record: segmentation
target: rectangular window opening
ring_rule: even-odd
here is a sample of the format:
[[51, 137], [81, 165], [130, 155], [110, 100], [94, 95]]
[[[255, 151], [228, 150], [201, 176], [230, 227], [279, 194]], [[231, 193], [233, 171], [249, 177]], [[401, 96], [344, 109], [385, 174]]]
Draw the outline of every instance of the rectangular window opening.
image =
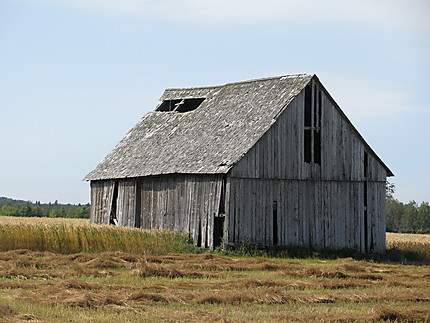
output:
[[166, 112], [170, 111], [174, 111], [182, 113], [192, 111], [198, 108], [200, 105], [205, 99], [206, 98], [190, 98], [186, 99], [182, 99], [164, 100], [156, 109], [156, 111]]
[[364, 158], [363, 165], [364, 177], [367, 178], [368, 176], [368, 153], [366, 152], [364, 152]]
[[181, 99], [178, 99], [174, 100], [164, 100], [156, 109], [156, 111], [163, 111], [161, 112], [173, 111], [176, 107], [176, 105], [180, 103], [183, 100]]
[[312, 161], [312, 131], [308, 129], [305, 129], [304, 134], [304, 161], [307, 163], [311, 163]]
[[368, 223], [368, 208], [367, 210], [368, 204], [368, 185], [366, 180], [363, 184], [364, 184], [363, 191], [363, 202], [364, 212], [363, 217], [364, 217], [363, 221], [364, 229], [364, 244], [365, 252], [369, 252], [369, 245], [368, 238], [369, 240]]
[[322, 92], [320, 89], [318, 92], [318, 123], [315, 125], [319, 128], [317, 129], [321, 129], [322, 117]]
[[314, 144], [313, 148], [314, 152], [314, 162], [319, 165], [321, 164], [321, 139], [320, 132], [315, 130], [314, 133]]
[[311, 84], [310, 84], [305, 87], [305, 96], [304, 115], [304, 126], [307, 127], [311, 127], [312, 125], [312, 89]]

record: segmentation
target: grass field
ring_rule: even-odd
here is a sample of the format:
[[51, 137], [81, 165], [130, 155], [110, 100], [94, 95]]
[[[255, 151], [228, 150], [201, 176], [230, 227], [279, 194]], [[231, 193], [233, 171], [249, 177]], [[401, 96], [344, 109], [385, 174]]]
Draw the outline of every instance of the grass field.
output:
[[[167, 240], [154, 251], [149, 250], [155, 245], [149, 232], [142, 236], [147, 241], [139, 251], [125, 252], [120, 251], [63, 253], [22, 249], [0, 251], [0, 322], [261, 322], [316, 321], [430, 321], [430, 266], [421, 264], [409, 265], [387, 261], [356, 260], [352, 258], [342, 258], [333, 260], [311, 257], [300, 259], [226, 256], [208, 253], [184, 253], [179, 245], [179, 252], [169, 244], [183, 243], [183, 240]], [[99, 226], [93, 228], [86, 223], [62, 222], [48, 225], [44, 222], [36, 226], [26, 223], [14, 224], [13, 219], [0, 219], [0, 246], [5, 241], [12, 241], [11, 237], [5, 238], [5, 234], [24, 234], [35, 228], [47, 235], [60, 234], [74, 236], [76, 231], [59, 231], [51, 227], [84, 229], [104, 231], [113, 229]], [[419, 250], [430, 249], [430, 235], [410, 236], [388, 234], [387, 245], [394, 244], [396, 248], [413, 246]], [[144, 230], [120, 229], [115, 239], [127, 239]], [[25, 231], [6, 231], [16, 226], [25, 227]], [[39, 232], [36, 238], [44, 235]]]

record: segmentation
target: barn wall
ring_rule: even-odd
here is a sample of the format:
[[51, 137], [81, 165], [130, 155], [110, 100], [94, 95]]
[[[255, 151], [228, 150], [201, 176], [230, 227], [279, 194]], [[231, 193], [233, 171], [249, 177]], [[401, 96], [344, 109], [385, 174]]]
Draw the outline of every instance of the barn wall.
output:
[[219, 216], [224, 177], [220, 175], [168, 175], [129, 179], [125, 179], [91, 182], [91, 222], [110, 224], [110, 213], [120, 226], [140, 227], [146, 229], [161, 229], [190, 232], [196, 245], [213, 248], [214, 238], [214, 218]]
[[[315, 249], [348, 247], [368, 251], [382, 251], [385, 247], [385, 184], [387, 171], [325, 91], [316, 81], [312, 81], [312, 91], [315, 95], [312, 101], [312, 121], [319, 117], [319, 132], [321, 136], [321, 163], [315, 162], [316, 151], [312, 149], [312, 162], [305, 162], [304, 139], [305, 89], [300, 93], [281, 114], [268, 132], [264, 134], [256, 144], [231, 170], [230, 218], [228, 235], [230, 242], [235, 243], [246, 240], [267, 245], [273, 243], [273, 205], [276, 200], [278, 226], [279, 230], [278, 244], [311, 247]], [[365, 162], [367, 156], [367, 167]]]
[[[361, 181], [365, 180], [363, 167], [364, 151], [368, 151], [371, 162], [367, 180], [386, 181], [386, 170], [360, 138], [352, 125], [348, 122], [323, 89], [319, 87], [318, 82], [312, 81], [313, 91], [317, 94], [321, 89], [321, 128], [320, 132], [321, 138], [321, 164], [304, 162], [304, 111], [305, 91], [303, 90], [288, 106], [281, 114], [273, 125], [260, 139], [256, 144], [230, 171], [232, 177], [249, 178], [294, 179], [314, 179], [344, 181]], [[312, 105], [317, 104], [312, 100]], [[316, 118], [313, 113], [312, 119]]]
[[118, 222], [118, 225], [124, 226], [135, 227], [139, 227], [140, 225], [138, 209], [138, 187], [136, 179], [129, 179], [125, 180], [119, 180], [117, 186], [118, 184], [118, 189], [116, 207], [116, 218]]
[[213, 243], [214, 217], [219, 216], [219, 211], [221, 199], [221, 192], [223, 181], [223, 176], [217, 175], [171, 175], [173, 176], [146, 177], [139, 180], [141, 186], [140, 190], [141, 208], [141, 227], [147, 229], [164, 229], [177, 231], [182, 230], [191, 233], [195, 244], [200, 246], [213, 248]]
[[[274, 244], [274, 234], [277, 234], [277, 245], [301, 246], [318, 250], [326, 248], [340, 249], [345, 247], [357, 249], [363, 252], [372, 251], [383, 251], [385, 247], [385, 224], [383, 220], [385, 214], [381, 214], [385, 201], [385, 196], [381, 195], [380, 183], [368, 183], [368, 215], [367, 228], [368, 232], [365, 236], [365, 216], [363, 200], [364, 190], [364, 182], [278, 180], [230, 178], [230, 194], [229, 211], [228, 242], [232, 244], [239, 244], [244, 241], [270, 246]], [[274, 210], [276, 206], [276, 213], [277, 223], [274, 227]], [[366, 235], [368, 241], [366, 246], [364, 239]]]
[[110, 215], [112, 210], [114, 191], [115, 185], [115, 181], [111, 180], [107, 180], [105, 181], [91, 181], [90, 185], [91, 187], [91, 204], [90, 219], [91, 223], [109, 224], [110, 220]]

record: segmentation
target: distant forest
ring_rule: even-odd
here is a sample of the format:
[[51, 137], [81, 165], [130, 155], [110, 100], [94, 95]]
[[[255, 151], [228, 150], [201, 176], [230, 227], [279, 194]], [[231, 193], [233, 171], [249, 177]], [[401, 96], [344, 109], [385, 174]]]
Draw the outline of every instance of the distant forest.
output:
[[407, 203], [406, 204], [394, 199], [387, 199], [387, 220], [386, 227], [388, 232], [411, 233], [430, 233], [430, 206], [428, 202], [423, 202], [420, 204], [414, 201]]
[[90, 218], [90, 203], [82, 205], [80, 204], [75, 205], [71, 204], [61, 204], [57, 201], [46, 203], [41, 203], [39, 200], [34, 203], [29, 201], [17, 200], [0, 196], [0, 216], [36, 217], [68, 218]]

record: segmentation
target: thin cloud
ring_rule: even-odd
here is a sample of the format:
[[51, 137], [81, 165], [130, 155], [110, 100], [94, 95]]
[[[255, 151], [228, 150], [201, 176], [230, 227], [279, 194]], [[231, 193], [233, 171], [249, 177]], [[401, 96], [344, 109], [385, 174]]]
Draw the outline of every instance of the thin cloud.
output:
[[331, 0], [322, 1], [316, 0], [219, 0], [215, 1], [211, 0], [99, 0], [21, 0], [23, 1], [42, 2], [88, 9], [106, 12], [111, 14], [134, 15], [174, 21], [205, 24], [254, 24], [272, 22], [278, 22], [283, 20], [320, 21], [344, 21], [374, 25], [380, 27], [416, 31], [430, 31], [430, 2], [426, 0], [383, 0], [375, 1], [371, 0], [353, 1]]
[[393, 89], [388, 89], [386, 85], [374, 80], [367, 80], [359, 79], [344, 75], [333, 75], [327, 74], [321, 80], [345, 113], [353, 120], [365, 120], [378, 118], [397, 117], [407, 114], [416, 113], [425, 113], [424, 109], [413, 105], [410, 101], [412, 96], [405, 92], [398, 92]]

